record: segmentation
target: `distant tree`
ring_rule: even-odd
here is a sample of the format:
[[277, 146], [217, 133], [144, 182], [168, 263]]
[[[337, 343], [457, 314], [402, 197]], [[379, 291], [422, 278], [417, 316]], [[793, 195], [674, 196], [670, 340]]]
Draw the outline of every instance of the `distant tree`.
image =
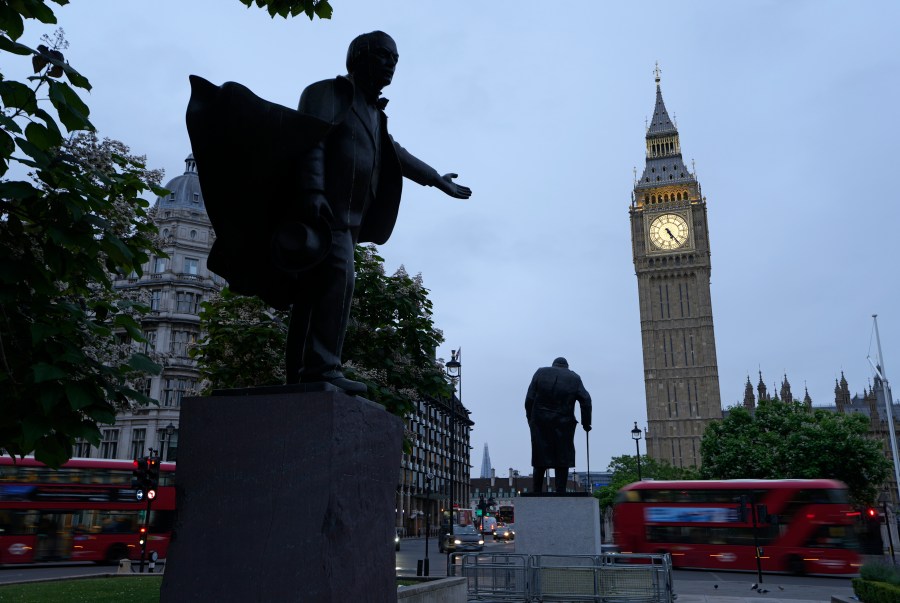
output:
[[402, 265], [391, 277], [384, 273], [383, 261], [374, 245], [358, 245], [355, 250], [356, 284], [344, 350], [348, 374], [368, 385], [370, 397], [398, 416], [406, 416], [416, 402], [426, 399], [449, 399], [453, 392], [440, 363], [435, 357], [435, 351], [444, 340], [442, 332], [434, 326], [431, 303], [420, 273], [411, 278]]
[[65, 40], [61, 29], [33, 49], [16, 41], [24, 32], [25, 18], [55, 24], [53, 12], [40, 0], [19, 0], [0, 7], [0, 56], [5, 64], [16, 56], [29, 58], [33, 73], [25, 82], [0, 78], [0, 448], [7, 454], [22, 456], [31, 453], [50, 466], [57, 466], [70, 457], [75, 437], [100, 445], [99, 423], [113, 424], [116, 411], [149, 400], [132, 386], [136, 379], [159, 370], [159, 366], [131, 346], [129, 339], [141, 340], [139, 317], [144, 305], [114, 292], [112, 274], [141, 273], [141, 266], [156, 249], [155, 230], [147, 210], [150, 204], [139, 196], [147, 190], [162, 194], [158, 184], [161, 173], [147, 170], [144, 158], [131, 155], [127, 146], [114, 140], [98, 140], [89, 119], [89, 109], [73, 88], [90, 89], [90, 83], [64, 60]]
[[[594, 490], [594, 496], [598, 499], [602, 511], [605, 512], [613, 506], [617, 492], [626, 485], [638, 481], [637, 460], [636, 455], [624, 455], [612, 458], [607, 469], [612, 474], [610, 484]], [[682, 480], [699, 479], [699, 472], [692, 468], [683, 468], [675, 467], [664, 461], [654, 459], [648, 456], [642, 456], [640, 460], [642, 478], [658, 480]]]
[[724, 420], [712, 424], [706, 429], [701, 443], [702, 475], [705, 479], [793, 479], [827, 478], [840, 480], [847, 484], [852, 500], [859, 505], [873, 505], [881, 486], [887, 477], [890, 465], [883, 454], [881, 443], [868, 437], [869, 418], [859, 414], [846, 414], [808, 408], [801, 402], [762, 401], [752, 414], [742, 406], [732, 407]]
[[188, 354], [197, 361], [204, 387], [202, 393], [209, 394], [212, 389], [235, 388], [284, 384], [284, 348], [287, 331], [287, 313], [271, 310], [260, 298], [235, 294], [226, 287], [217, 295], [202, 303], [200, 315], [202, 336]]
[[[430, 302], [420, 276], [410, 277], [402, 267], [390, 276], [385, 274], [382, 257], [378, 257], [375, 246], [356, 246], [356, 286], [344, 348], [345, 372], [349, 377], [367, 383], [369, 398], [384, 405], [391, 412], [403, 416], [411, 410], [414, 403], [425, 398], [449, 398], [452, 391], [433, 352], [443, 340], [441, 332], [434, 327]], [[273, 311], [257, 298], [234, 295], [226, 289], [221, 296], [204, 303], [201, 315], [201, 329], [207, 333], [191, 351], [207, 384], [206, 390], [284, 383], [283, 361], [288, 319], [287, 314]]]

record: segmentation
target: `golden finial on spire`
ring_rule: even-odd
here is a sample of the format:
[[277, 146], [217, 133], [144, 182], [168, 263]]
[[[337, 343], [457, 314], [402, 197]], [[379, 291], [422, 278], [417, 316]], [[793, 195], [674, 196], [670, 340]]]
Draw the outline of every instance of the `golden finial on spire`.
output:
[[660, 77], [661, 71], [659, 67], [658, 61], [656, 61], [655, 66], [654, 73], [655, 77], [655, 81], [657, 85], [660, 83]]

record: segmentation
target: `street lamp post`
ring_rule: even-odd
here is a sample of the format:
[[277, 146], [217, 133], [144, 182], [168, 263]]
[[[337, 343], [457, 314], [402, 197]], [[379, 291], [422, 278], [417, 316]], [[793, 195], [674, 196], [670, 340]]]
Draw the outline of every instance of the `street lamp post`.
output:
[[[450, 511], [450, 533], [453, 534], [453, 526], [456, 522], [455, 513], [456, 467], [456, 456], [458, 445], [456, 436], [457, 422], [457, 408], [451, 393], [450, 408], [450, 419], [451, 423], [450, 446], [451, 453], [450, 458], [450, 499], [449, 503]], [[445, 364], [445, 369], [454, 387], [458, 383], [458, 399], [461, 406], [462, 402], [461, 363], [461, 347], [457, 350], [451, 350], [451, 360]]]
[[429, 552], [428, 547], [429, 541], [430, 521], [431, 499], [431, 486], [434, 475], [430, 472], [425, 475], [426, 489], [425, 520], [426, 524], [425, 539], [425, 556], [424, 561], [420, 561], [417, 573], [420, 576], [430, 576], [429, 563]]
[[639, 442], [642, 436], [642, 432], [640, 428], [638, 428], [636, 420], [634, 423], [634, 427], [631, 431], [631, 435], [635, 442], [636, 447], [637, 461], [637, 467], [638, 481], [642, 481], [641, 470], [641, 464], [640, 457]]
[[174, 434], [176, 427], [170, 422], [165, 428], [166, 438], [165, 459], [170, 462], [170, 456], [171, 440]]

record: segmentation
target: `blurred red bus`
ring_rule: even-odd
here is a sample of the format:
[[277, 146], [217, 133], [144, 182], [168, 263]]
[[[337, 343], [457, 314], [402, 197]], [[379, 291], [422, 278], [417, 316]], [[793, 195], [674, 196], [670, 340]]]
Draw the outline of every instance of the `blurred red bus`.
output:
[[861, 563], [854, 528], [855, 514], [850, 506], [846, 486], [837, 480], [811, 480], [644, 481], [627, 485], [618, 492], [613, 514], [614, 540], [621, 553], [671, 553], [673, 567], [747, 571], [757, 571], [756, 549], [759, 545], [761, 571], [821, 574], [856, 574]]
[[[139, 528], [143, 525], [147, 507], [147, 500], [138, 501], [131, 483], [134, 466], [131, 460], [72, 459], [56, 471], [30, 457], [14, 460], [6, 455], [0, 459], [0, 565], [60, 561], [90, 561], [114, 563], [123, 558], [140, 559]], [[156, 551], [160, 558], [165, 558], [169, 544], [175, 513], [174, 463], [161, 463], [158, 493], [152, 504], [146, 553]]]

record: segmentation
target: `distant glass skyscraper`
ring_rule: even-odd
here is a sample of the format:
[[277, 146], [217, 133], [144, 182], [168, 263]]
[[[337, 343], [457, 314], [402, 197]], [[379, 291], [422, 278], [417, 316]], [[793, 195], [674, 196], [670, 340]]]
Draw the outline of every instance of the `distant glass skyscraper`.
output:
[[491, 478], [491, 471], [492, 467], [489, 454], [488, 445], [489, 444], [485, 443], [480, 478]]

